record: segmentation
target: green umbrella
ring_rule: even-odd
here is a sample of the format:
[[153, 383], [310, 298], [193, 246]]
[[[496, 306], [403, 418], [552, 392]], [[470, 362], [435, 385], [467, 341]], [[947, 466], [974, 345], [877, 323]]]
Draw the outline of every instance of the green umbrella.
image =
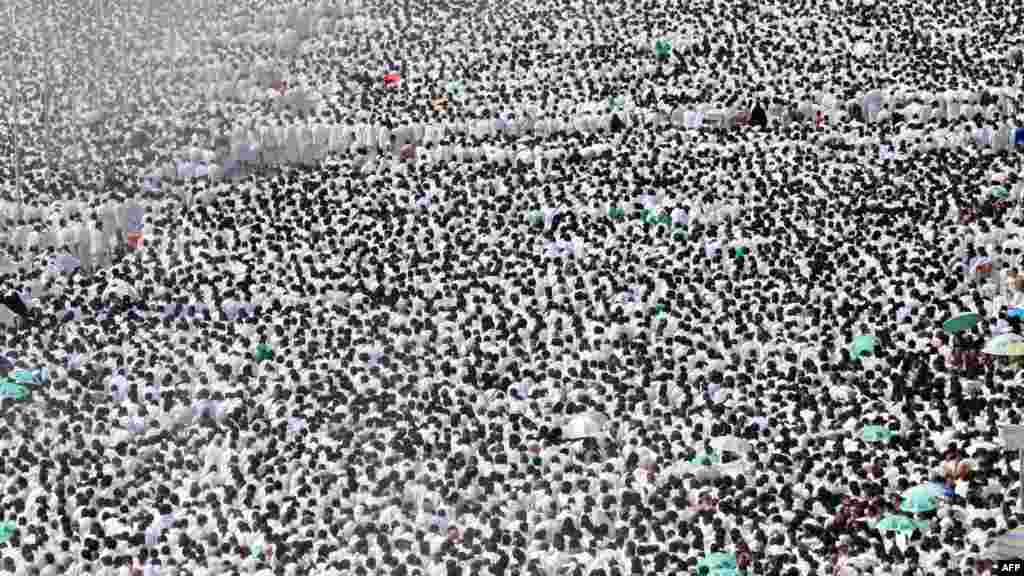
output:
[[531, 225], [539, 225], [543, 224], [544, 219], [543, 214], [539, 211], [535, 211], [528, 214], [528, 219]]
[[937, 500], [932, 491], [926, 486], [918, 486], [910, 490], [904, 494], [903, 501], [900, 507], [902, 511], [910, 513], [920, 513], [934, 511], [937, 507]]
[[1004, 334], [992, 338], [984, 347], [983, 352], [990, 355], [999, 356], [1019, 356], [1024, 355], [1024, 337], [1014, 334]]
[[18, 383], [26, 383], [30, 384], [36, 381], [36, 372], [21, 369], [14, 371], [13, 376], [14, 381]]
[[705, 573], [709, 576], [732, 576], [738, 574], [737, 561], [735, 553], [719, 552], [714, 552], [705, 556], [697, 565], [698, 574]]
[[662, 304], [658, 304], [655, 308], [655, 316], [657, 319], [661, 319], [664, 315], [665, 311], [665, 306]]
[[862, 432], [862, 438], [866, 441], [871, 442], [888, 441], [896, 434], [887, 427], [875, 425], [868, 425], [870, 426], [865, 426]]
[[256, 359], [261, 362], [267, 360], [272, 359], [274, 355], [272, 348], [266, 344], [261, 344], [257, 346], [256, 353]]
[[678, 241], [685, 241], [688, 239], [688, 235], [686, 227], [682, 225], [682, 227], [677, 228], [673, 234], [673, 238]]
[[657, 211], [650, 209], [643, 209], [641, 212], [641, 221], [645, 224], [657, 224]]
[[655, 42], [655, 52], [658, 58], [663, 58], [668, 57], [672, 52], [673, 49], [671, 44], [666, 40], [662, 39]]
[[613, 97], [609, 97], [608, 106], [609, 112], [618, 112], [624, 110], [625, 101], [624, 97], [620, 96], [615, 96]]
[[734, 250], [735, 256], [740, 257], [745, 256], [748, 252], [746, 247], [736, 247]]
[[990, 190], [990, 194], [994, 197], [1000, 199], [1004, 199], [1009, 197], [1009, 191], [1005, 187], [1000, 185], [995, 185]]
[[28, 389], [24, 386], [13, 382], [9, 380], [0, 381], [0, 399], [11, 398], [17, 400], [22, 400], [28, 397], [29, 393]]
[[904, 515], [888, 515], [876, 523], [874, 528], [880, 531], [894, 531], [902, 533], [910, 533], [916, 530], [923, 530], [927, 528], [929, 524], [923, 521], [917, 521]]
[[877, 341], [875, 337], [868, 335], [861, 335], [854, 338], [851, 345], [851, 353], [853, 358], [857, 358], [863, 354], [868, 353], [873, 353]]
[[261, 560], [265, 559], [269, 551], [264, 545], [257, 544], [252, 547], [252, 553], [256, 558]]
[[620, 207], [614, 207], [609, 210], [609, 216], [614, 219], [619, 219], [625, 216], [625, 210]]
[[689, 461], [690, 464], [701, 465], [716, 464], [720, 463], [721, 459], [719, 453], [713, 452], [699, 454], [694, 458]]
[[14, 534], [17, 530], [16, 524], [12, 522], [0, 522], [0, 543], [3, 543], [9, 540]]
[[943, 323], [943, 330], [948, 333], [952, 334], [972, 329], [980, 320], [980, 316], [975, 313], [965, 313], [954, 317], [948, 320]]
[[447, 84], [446, 89], [448, 94], [456, 98], [461, 98], [465, 93], [465, 86], [463, 82], [459, 81], [452, 81]]

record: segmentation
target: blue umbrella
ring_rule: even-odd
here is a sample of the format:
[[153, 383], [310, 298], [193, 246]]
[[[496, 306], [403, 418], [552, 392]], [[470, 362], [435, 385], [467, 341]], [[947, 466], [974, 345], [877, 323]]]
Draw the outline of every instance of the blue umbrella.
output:
[[944, 483], [938, 482], [931, 482], [911, 488], [904, 492], [903, 496], [906, 498], [912, 497], [916, 490], [928, 494], [935, 498], [940, 498], [945, 496], [947, 492], [947, 489]]
[[244, 144], [240, 147], [239, 154], [239, 160], [245, 162], [256, 162], [259, 158], [259, 153], [255, 146], [248, 144]]
[[69, 274], [73, 272], [81, 266], [81, 260], [68, 254], [59, 256], [56, 260], [56, 265], [59, 269], [61, 273], [67, 273]]
[[942, 482], [932, 482], [928, 484], [936, 497], [943, 497], [947, 498], [955, 495], [955, 490], [951, 487]]
[[230, 159], [225, 162], [224, 169], [224, 176], [227, 178], [235, 178], [241, 174], [241, 160]]
[[143, 177], [143, 192], [159, 192], [161, 188], [161, 181], [159, 176], [155, 175], [151, 175]]
[[142, 230], [144, 226], [144, 208], [133, 206], [126, 211], [126, 228], [128, 232], [138, 232]]

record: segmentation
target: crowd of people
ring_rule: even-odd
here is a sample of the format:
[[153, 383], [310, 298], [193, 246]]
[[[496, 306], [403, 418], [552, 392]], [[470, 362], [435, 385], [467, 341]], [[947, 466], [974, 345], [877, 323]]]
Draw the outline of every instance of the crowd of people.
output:
[[1021, 50], [1013, 5], [987, 2], [545, 2], [184, 2], [60, 3], [19, 0], [10, 3], [8, 89], [0, 92], [5, 111], [0, 286], [0, 572], [21, 575], [466, 575], [957, 575], [999, 573], [1024, 513], [1017, 509], [1019, 454], [999, 429], [1021, 423], [1019, 355], [1024, 309]]

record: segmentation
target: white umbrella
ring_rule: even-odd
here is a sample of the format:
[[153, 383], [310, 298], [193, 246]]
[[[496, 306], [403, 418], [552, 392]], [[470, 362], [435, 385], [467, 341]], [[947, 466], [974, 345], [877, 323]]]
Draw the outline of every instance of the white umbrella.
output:
[[113, 295], [118, 296], [126, 296], [132, 298], [136, 298], [137, 296], [136, 291], [130, 285], [123, 281], [119, 280], [114, 280], [104, 292], [104, 297], [109, 297]]
[[94, 124], [99, 122], [103, 120], [104, 116], [103, 111], [99, 110], [95, 110], [85, 114], [83, 117], [83, 121], [89, 124]]
[[727, 451], [741, 454], [745, 454], [752, 450], [751, 444], [747, 441], [738, 437], [729, 435], [710, 439], [710, 446], [715, 450], [720, 452]]
[[0, 304], [0, 325], [9, 326], [14, 326], [16, 323], [16, 316], [7, 306]]
[[601, 434], [607, 419], [601, 415], [592, 413], [573, 416], [563, 429], [563, 438], [570, 440], [598, 437]]
[[161, 180], [171, 181], [175, 179], [177, 175], [177, 170], [174, 164], [170, 163], [166, 163], [160, 167], [159, 171], [159, 175]]
[[997, 559], [1004, 560], [1024, 557], [1024, 528], [1017, 528], [996, 539], [990, 547], [989, 552]]
[[291, 28], [277, 38], [277, 48], [284, 54], [292, 54], [298, 47], [300, 42], [299, 35], [296, 30], [292, 29]]
[[703, 482], [707, 482], [716, 480], [722, 477], [723, 473], [717, 466], [695, 466], [687, 464], [691, 468], [688, 473], [692, 473], [697, 480]]
[[988, 451], [999, 450], [1002, 448], [994, 443], [988, 442], [980, 441], [971, 444], [967, 447], [965, 451], [968, 455], [972, 457], [979, 450], [984, 450]]
[[179, 161], [177, 165], [176, 175], [178, 179], [189, 179], [195, 177], [195, 165], [191, 162], [183, 161], [185, 162]]

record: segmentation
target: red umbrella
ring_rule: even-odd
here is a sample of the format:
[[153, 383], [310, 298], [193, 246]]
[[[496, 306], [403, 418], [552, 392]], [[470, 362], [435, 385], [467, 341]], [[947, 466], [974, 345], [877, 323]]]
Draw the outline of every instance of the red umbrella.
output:
[[142, 246], [143, 240], [143, 234], [140, 232], [132, 232], [127, 234], [127, 238], [128, 244], [132, 249], [138, 249]]
[[393, 85], [399, 83], [401, 79], [400, 75], [393, 73], [389, 73], [384, 76], [384, 80], [385, 84], [389, 85]]
[[283, 96], [287, 90], [288, 85], [286, 81], [282, 80], [274, 80], [271, 85], [271, 88], [278, 92]]

